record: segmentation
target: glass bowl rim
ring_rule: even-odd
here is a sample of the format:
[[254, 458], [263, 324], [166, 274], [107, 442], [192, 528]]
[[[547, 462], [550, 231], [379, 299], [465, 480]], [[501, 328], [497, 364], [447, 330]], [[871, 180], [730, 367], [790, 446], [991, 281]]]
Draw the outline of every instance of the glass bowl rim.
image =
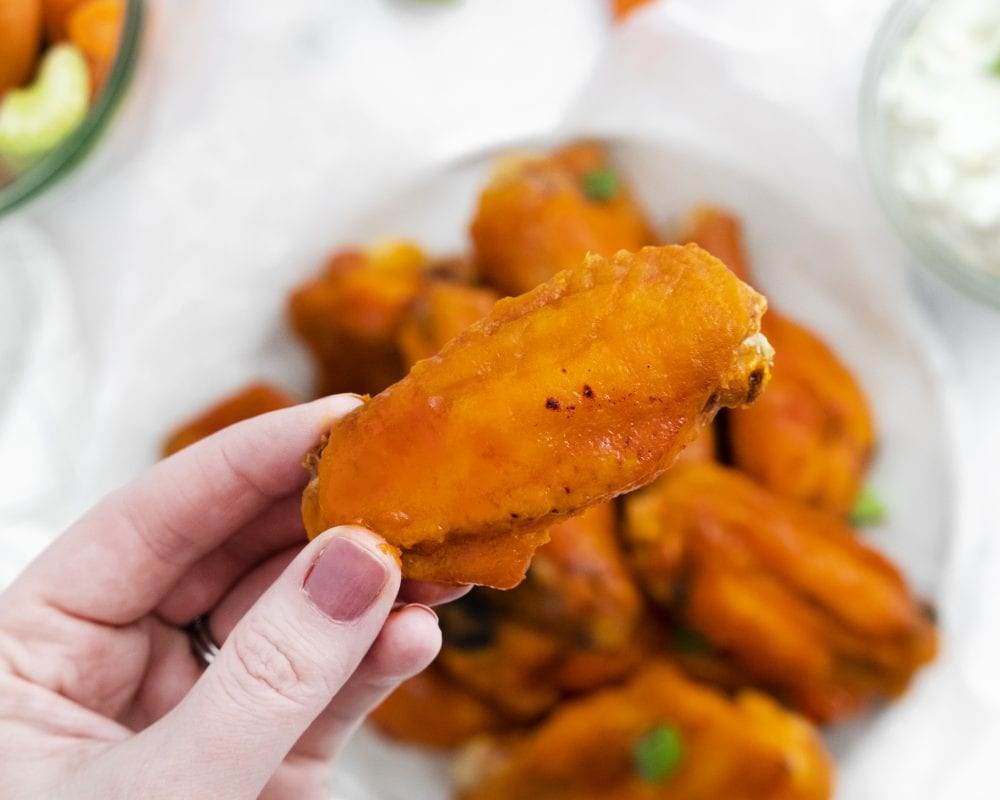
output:
[[131, 80], [140, 47], [145, 13], [145, 0], [126, 0], [126, 10], [117, 53], [105, 83], [80, 125], [62, 142], [6, 185], [0, 188], [0, 217], [21, 206], [61, 179], [83, 160], [97, 142], [109, 123]]

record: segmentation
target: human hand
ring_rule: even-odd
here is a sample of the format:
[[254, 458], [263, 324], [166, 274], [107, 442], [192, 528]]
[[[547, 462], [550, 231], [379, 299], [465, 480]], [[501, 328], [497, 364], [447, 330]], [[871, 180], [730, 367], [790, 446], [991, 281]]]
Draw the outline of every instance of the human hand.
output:
[[[0, 598], [0, 785], [9, 800], [56, 798], [182, 798], [186, 799], [325, 798], [331, 761], [368, 712], [401, 681], [428, 666], [441, 644], [432, 604], [457, 597], [464, 589], [404, 582], [393, 557], [379, 549], [380, 538], [360, 528], [336, 527], [305, 545], [298, 505], [306, 478], [300, 459], [334, 420], [359, 403], [342, 395], [268, 414], [227, 429], [160, 462], [139, 479], [102, 500], [41, 555]], [[202, 615], [222, 649], [207, 669], [193, 654], [185, 626]]]

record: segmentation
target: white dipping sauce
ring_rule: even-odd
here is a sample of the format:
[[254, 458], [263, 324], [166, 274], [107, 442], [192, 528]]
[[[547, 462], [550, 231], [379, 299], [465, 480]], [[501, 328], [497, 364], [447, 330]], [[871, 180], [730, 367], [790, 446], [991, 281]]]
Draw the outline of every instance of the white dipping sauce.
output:
[[889, 175], [908, 204], [915, 222], [952, 250], [971, 267], [1000, 275], [1000, 0], [934, 0], [881, 79], [878, 98], [885, 119], [890, 165]]

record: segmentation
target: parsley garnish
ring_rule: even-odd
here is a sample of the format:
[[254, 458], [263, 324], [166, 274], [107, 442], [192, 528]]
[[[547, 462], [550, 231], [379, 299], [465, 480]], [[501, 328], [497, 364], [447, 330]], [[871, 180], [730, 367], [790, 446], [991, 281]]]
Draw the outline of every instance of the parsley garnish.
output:
[[678, 769], [684, 756], [681, 734], [675, 727], [668, 725], [660, 725], [642, 736], [635, 741], [632, 751], [633, 762], [637, 773], [644, 781], [651, 783], [661, 783]]
[[611, 168], [601, 168], [584, 174], [581, 180], [584, 193], [589, 200], [601, 202], [611, 200], [617, 195], [619, 188], [618, 177]]
[[885, 522], [887, 515], [886, 507], [870, 486], [865, 486], [858, 497], [852, 510], [850, 517], [852, 524], [859, 527], [873, 526]]

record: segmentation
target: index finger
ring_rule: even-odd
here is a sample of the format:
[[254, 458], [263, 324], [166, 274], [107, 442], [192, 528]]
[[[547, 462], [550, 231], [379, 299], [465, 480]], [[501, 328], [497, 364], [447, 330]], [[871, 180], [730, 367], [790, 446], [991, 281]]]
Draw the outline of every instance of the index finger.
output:
[[355, 395], [337, 395], [263, 415], [232, 426], [186, 448], [155, 465], [138, 479], [109, 495], [74, 524], [27, 568], [11, 589], [32, 592], [50, 604], [73, 615], [108, 624], [127, 624], [150, 612], [188, 568], [280, 498], [302, 489], [308, 476], [302, 466], [303, 455], [337, 419], [361, 404]]

